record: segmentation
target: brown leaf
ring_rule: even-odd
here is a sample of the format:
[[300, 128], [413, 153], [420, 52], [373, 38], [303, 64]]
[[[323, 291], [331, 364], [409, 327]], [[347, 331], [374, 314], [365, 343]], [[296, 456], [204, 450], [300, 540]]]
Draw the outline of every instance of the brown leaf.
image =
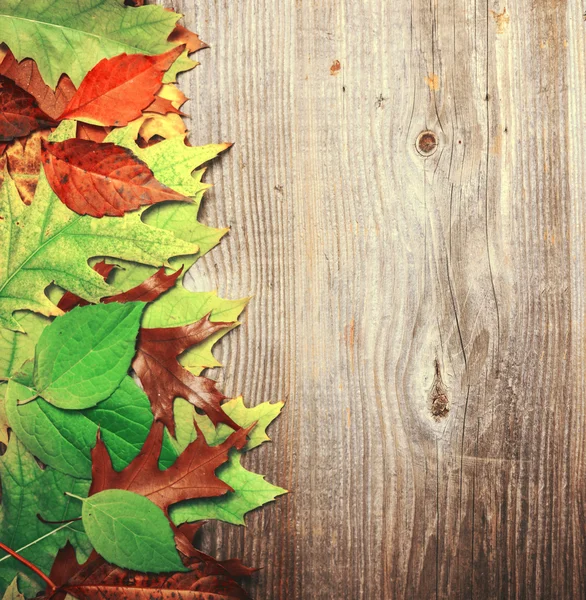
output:
[[42, 146], [42, 160], [49, 184], [61, 201], [78, 214], [96, 217], [108, 216], [121, 216], [126, 212], [143, 206], [171, 200], [188, 202], [192, 200], [176, 192], [156, 180], [151, 170], [129, 150], [111, 143], [99, 143], [88, 140], [70, 139], [63, 142], [45, 142]]
[[158, 114], [165, 115], [169, 113], [172, 113], [185, 116], [185, 113], [184, 113], [174, 106], [170, 99], [164, 98], [157, 95], [152, 103], [148, 107], [144, 109], [144, 112], [156, 113]]
[[92, 484], [89, 492], [90, 496], [107, 489], [119, 489], [133, 492], [148, 498], [167, 513], [170, 506], [185, 500], [219, 496], [234, 490], [215, 475], [215, 470], [227, 461], [229, 450], [233, 448], [240, 449], [247, 443], [247, 435], [252, 427], [235, 431], [221, 444], [214, 446], [208, 446], [201, 431], [197, 430], [197, 437], [176, 460], [174, 464], [165, 470], [160, 470], [158, 466], [164, 431], [164, 424], [155, 422], [138, 456], [125, 468], [119, 472], [115, 471], [106, 447], [99, 437], [92, 453]]
[[[150, 277], [140, 284], [122, 293], [102, 298], [101, 303], [140, 301], [145, 302], [152, 302], [173, 286], [183, 270], [183, 266], [174, 273], [167, 275], [164, 268], [160, 269]], [[87, 301], [68, 291], [62, 297], [57, 305], [62, 311], [67, 312], [78, 306], [85, 306], [89, 304]], [[102, 261], [94, 265], [93, 269], [106, 279], [115, 266]]]
[[163, 54], [154, 56], [138, 54], [130, 55], [124, 54], [108, 59], [103, 59], [86, 75], [77, 92], [63, 112], [60, 118], [88, 120], [94, 124], [109, 126], [122, 126], [139, 117], [143, 109], [153, 102], [155, 94], [161, 86], [163, 75], [184, 50], [184, 46], [178, 46]]
[[196, 322], [188, 325], [171, 328], [140, 329], [136, 355], [132, 366], [139, 378], [150, 401], [155, 419], [164, 423], [173, 435], [175, 431], [173, 415], [173, 404], [175, 397], [183, 398], [198, 408], [204, 411], [214, 424], [224, 423], [234, 429], [238, 429], [238, 425], [228, 417], [221, 408], [221, 403], [226, 397], [217, 390], [215, 382], [205, 377], [195, 376], [183, 367], [177, 359], [185, 350], [203, 341], [221, 329], [232, 326], [231, 323], [211, 322], [208, 315]]
[[177, 44], [184, 44], [189, 53], [192, 53], [210, 46], [201, 40], [198, 35], [179, 24], [176, 24], [175, 28], [168, 37], [168, 41]]
[[[249, 600], [249, 596], [234, 580], [222, 573], [217, 573], [217, 567], [212, 563], [200, 562], [188, 572], [171, 574], [149, 574], [126, 570], [108, 563], [103, 559], [93, 553], [84, 565], [79, 565], [75, 557], [75, 552], [71, 550], [61, 551], [51, 572], [51, 579], [60, 587], [53, 595], [46, 593], [46, 600], [63, 600], [67, 592], [80, 600], [120, 600], [126, 598], [143, 600]], [[53, 572], [56, 564], [60, 576], [69, 575], [64, 582], [61, 577], [53, 579]]]
[[77, 121], [76, 137], [79, 139], [83, 139], [101, 143], [105, 139], [112, 128], [89, 124], [81, 121]]
[[37, 186], [41, 164], [41, 141], [48, 138], [48, 131], [37, 131], [26, 137], [14, 140], [8, 145], [4, 154], [0, 155], [0, 186], [4, 180], [4, 170], [6, 166], [15, 184], [22, 200], [25, 204], [30, 205], [33, 199]]
[[76, 92], [76, 88], [67, 75], [62, 75], [55, 90], [46, 84], [43, 80], [36, 64], [32, 59], [26, 58], [18, 62], [9, 49], [0, 65], [0, 74], [5, 76], [12, 80], [20, 87], [32, 95], [38, 103], [40, 109], [53, 119], [57, 119]]
[[57, 125], [56, 121], [39, 108], [38, 102], [32, 95], [17, 85], [14, 81], [3, 75], [0, 75], [0, 142], [7, 142], [17, 138], [23, 137], [39, 129], [49, 128]]

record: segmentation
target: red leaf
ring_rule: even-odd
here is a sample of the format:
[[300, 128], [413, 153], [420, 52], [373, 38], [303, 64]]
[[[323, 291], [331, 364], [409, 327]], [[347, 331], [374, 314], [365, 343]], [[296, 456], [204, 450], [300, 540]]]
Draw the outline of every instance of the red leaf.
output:
[[201, 431], [197, 430], [197, 437], [177, 459], [173, 465], [165, 470], [160, 470], [158, 465], [164, 430], [164, 425], [155, 422], [138, 456], [125, 468], [119, 472], [114, 470], [107, 449], [99, 437], [92, 453], [92, 484], [89, 492], [90, 496], [107, 489], [116, 489], [127, 490], [147, 497], [166, 513], [171, 505], [189, 499], [219, 496], [233, 490], [215, 475], [215, 470], [227, 461], [229, 450], [233, 448], [240, 449], [247, 443], [247, 435], [252, 427], [237, 430], [221, 444], [212, 447], [208, 446]]
[[32, 95], [18, 86], [10, 78], [0, 74], [0, 142], [6, 142], [17, 138], [26, 136], [35, 130], [52, 127], [57, 125], [56, 121], [39, 108], [38, 103]]
[[122, 126], [139, 117], [143, 109], [153, 102], [155, 95], [162, 83], [163, 75], [184, 50], [184, 46], [178, 46], [161, 55], [149, 56], [138, 54], [130, 55], [122, 54], [113, 58], [101, 60], [84, 78], [76, 94], [71, 100], [60, 118], [89, 120], [95, 124], [118, 126]]
[[63, 203], [78, 214], [96, 217], [108, 216], [122, 216], [125, 212], [136, 209], [143, 205], [149, 205], [169, 200], [184, 201], [192, 200], [172, 190], [156, 180], [151, 170], [129, 150], [111, 143], [98, 143], [88, 140], [70, 139], [63, 142], [47, 142], [43, 144], [43, 163], [49, 184]]
[[155, 419], [164, 423], [173, 435], [175, 431], [173, 415], [173, 403], [175, 398], [179, 397], [187, 400], [196, 407], [203, 410], [215, 425], [223, 422], [235, 430], [239, 427], [221, 410], [221, 403], [226, 397], [217, 390], [215, 382], [205, 377], [195, 376], [183, 367], [177, 359], [185, 350], [203, 341], [218, 331], [233, 324], [221, 322], [211, 322], [208, 315], [198, 321], [188, 325], [171, 328], [140, 329], [136, 354], [132, 367], [138, 376], [151, 403]]
[[43, 80], [36, 64], [32, 59], [25, 58], [19, 63], [9, 49], [4, 59], [0, 64], [0, 74], [5, 76], [12, 80], [20, 87], [32, 95], [38, 103], [40, 109], [53, 119], [57, 119], [76, 92], [76, 88], [67, 75], [61, 77], [55, 90], [46, 84]]
[[[164, 268], [160, 269], [150, 277], [140, 284], [129, 290], [115, 295], [102, 298], [101, 303], [138, 301], [147, 302], [152, 302], [162, 294], [173, 286], [183, 270], [183, 266], [174, 273], [167, 275]], [[84, 306], [89, 304], [87, 301], [72, 293], [67, 291], [60, 300], [57, 306], [66, 313], [77, 306]], [[115, 266], [102, 261], [93, 266], [94, 270], [106, 279]]]

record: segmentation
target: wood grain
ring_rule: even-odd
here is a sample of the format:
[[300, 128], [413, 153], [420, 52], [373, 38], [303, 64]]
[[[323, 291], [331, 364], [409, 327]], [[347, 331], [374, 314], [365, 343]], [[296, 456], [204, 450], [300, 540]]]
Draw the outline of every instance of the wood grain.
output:
[[[585, 26], [580, 3], [563, 0], [519, 0], [508, 5], [492, 0], [248, 0], [177, 0], [166, 4], [187, 15], [184, 21], [213, 47], [197, 55], [203, 64], [181, 80], [190, 98], [191, 142], [235, 141], [235, 148], [210, 169], [208, 179], [215, 186], [205, 202], [204, 222], [233, 227], [227, 239], [195, 268], [193, 286], [233, 297], [255, 294], [242, 327], [223, 342], [219, 353], [227, 368], [214, 373], [228, 394], [243, 393], [250, 403], [287, 398], [285, 414], [271, 431], [275, 443], [250, 454], [246, 463], [293, 493], [248, 518], [248, 529], [209, 525], [203, 541], [209, 551], [223, 557], [238, 555], [263, 568], [250, 588], [255, 599], [279, 599], [586, 598], [586, 494], [585, 265], [586, 113]], [[424, 140], [422, 156], [416, 140], [427, 129], [437, 137]]]

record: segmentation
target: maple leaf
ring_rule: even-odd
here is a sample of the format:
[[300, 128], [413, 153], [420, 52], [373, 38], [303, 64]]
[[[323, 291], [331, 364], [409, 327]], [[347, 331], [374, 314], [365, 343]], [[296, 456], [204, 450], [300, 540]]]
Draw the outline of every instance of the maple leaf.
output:
[[70, 139], [63, 142], [43, 142], [42, 147], [43, 166], [50, 185], [61, 201], [77, 214], [101, 217], [105, 215], [114, 216], [122, 216], [125, 212], [137, 209], [141, 206], [172, 200], [179, 201], [190, 201], [187, 197], [183, 196], [157, 181], [146, 164], [133, 155], [131, 151], [111, 143], [99, 143], [88, 140]]
[[36, 100], [33, 96], [18, 86], [10, 79], [0, 74], [0, 142], [7, 142], [20, 137], [26, 136], [36, 130], [56, 126], [57, 122], [40, 109]]
[[28, 205], [32, 203], [38, 182], [39, 175], [41, 164], [41, 141], [47, 138], [49, 132], [45, 131], [36, 131], [25, 138], [17, 139], [12, 142], [7, 148], [5, 153], [0, 158], [0, 186], [4, 180], [4, 171], [7, 169], [15, 184], [21, 198], [24, 203]]
[[224, 423], [235, 429], [239, 427], [220, 408], [225, 396], [217, 390], [215, 382], [207, 378], [194, 375], [182, 367], [176, 358], [190, 347], [201, 342], [211, 335], [227, 326], [224, 322], [213, 323], [207, 315], [197, 322], [183, 326], [171, 328], [140, 329], [136, 352], [132, 365], [151, 403], [155, 419], [164, 423], [173, 434], [175, 427], [172, 411], [174, 398], [184, 398], [196, 407], [202, 409], [210, 418], [214, 424]]
[[111, 287], [87, 264], [89, 259], [96, 256], [107, 256], [129, 260], [158, 267], [166, 263], [169, 256], [186, 255], [197, 252], [198, 246], [183, 241], [168, 231], [150, 226], [141, 221], [142, 210], [129, 213], [120, 218], [106, 217], [99, 219], [77, 215], [60, 202], [51, 190], [42, 172], [32, 206], [26, 207], [21, 201], [13, 181], [5, 173], [5, 181], [0, 191], [0, 299], [0, 325], [19, 331], [19, 324], [11, 315], [16, 310], [31, 310], [49, 316], [54, 316], [62, 313], [45, 294], [45, 288], [52, 282], [91, 302], [97, 302], [101, 298], [112, 293]]
[[147, 56], [140, 54], [122, 54], [113, 58], [100, 61], [86, 76], [62, 114], [60, 119], [76, 119], [99, 125], [110, 126], [122, 126], [137, 118], [146, 107], [154, 101], [156, 93], [161, 86], [163, 75], [183, 51], [184, 46], [178, 46], [161, 55]]
[[274, 501], [277, 496], [287, 493], [285, 489], [275, 486], [264, 480], [264, 476], [248, 471], [240, 464], [240, 453], [231, 453], [229, 461], [217, 469], [217, 476], [232, 488], [232, 492], [216, 498], [203, 498], [180, 503], [172, 507], [170, 513], [171, 520], [176, 524], [187, 522], [215, 519], [238, 525], [245, 525], [244, 518], [245, 514], [269, 502]]
[[106, 447], [99, 438], [92, 452], [92, 483], [89, 493], [90, 497], [105, 490], [116, 489], [130, 491], [148, 498], [167, 514], [170, 506], [184, 500], [222, 495], [231, 490], [230, 486], [216, 477], [215, 470], [228, 460], [228, 453], [231, 448], [241, 449], [245, 444], [249, 429], [240, 429], [234, 433], [222, 444], [212, 447], [208, 446], [203, 435], [199, 435], [167, 470], [161, 470], [158, 465], [164, 430], [162, 424], [154, 423], [140, 453], [126, 468], [119, 472], [114, 470]]
[[0, 74], [5, 76], [12, 80], [20, 87], [32, 95], [38, 103], [40, 109], [52, 118], [57, 119], [75, 93], [76, 89], [70, 79], [65, 75], [61, 77], [55, 90], [46, 84], [43, 80], [36, 64], [33, 60], [26, 58], [18, 62], [9, 49], [6, 55], [0, 64]]
[[249, 596], [235, 581], [222, 572], [217, 572], [216, 563], [202, 561], [192, 567], [189, 572], [172, 574], [147, 574], [126, 570], [107, 563], [104, 559], [93, 554], [83, 566], [76, 562], [74, 550], [67, 545], [60, 553], [50, 576], [52, 581], [58, 585], [58, 590], [54, 595], [50, 596], [50, 600], [63, 600], [67, 592], [80, 600], [112, 600], [132, 597], [138, 600], [207, 600], [212, 598], [216, 600], [249, 600]]
[[[64, 491], [83, 496], [87, 494], [89, 482], [65, 475], [49, 467], [42, 469], [13, 433], [6, 452], [0, 459], [0, 475], [2, 486], [2, 505], [0, 509], [0, 541], [19, 552], [23, 557], [29, 559], [45, 573], [49, 572], [55, 556], [68, 539], [73, 543], [83, 560], [88, 556], [91, 547], [79, 523], [60, 526], [44, 522], [37, 517], [39, 513], [45, 520], [58, 521], [76, 519], [80, 513], [79, 503], [64, 495]], [[0, 589], [5, 589], [19, 573], [21, 589], [28, 598], [41, 589], [41, 580], [31, 572], [23, 572], [21, 563], [12, 558], [8, 558], [0, 550]], [[35, 543], [24, 550], [31, 542]]]
[[11, 49], [18, 60], [29, 57], [36, 61], [41, 75], [48, 85], [55, 87], [62, 73], [67, 73], [75, 85], [79, 85], [86, 73], [101, 59], [115, 56], [122, 53], [151, 55], [162, 53], [177, 45], [167, 41], [180, 15], [159, 6], [127, 7], [118, 0], [79, 0], [64, 7], [63, 3], [52, 0], [38, 0], [34, 2], [18, 0], [4, 0], [0, 5], [0, 42], [5, 42]]

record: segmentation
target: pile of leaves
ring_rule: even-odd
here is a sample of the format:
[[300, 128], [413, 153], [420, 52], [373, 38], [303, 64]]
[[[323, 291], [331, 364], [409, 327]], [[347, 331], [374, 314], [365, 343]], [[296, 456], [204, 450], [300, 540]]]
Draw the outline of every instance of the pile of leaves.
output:
[[122, 0], [4, 0], [0, 5], [0, 417], [0, 549], [0, 592], [6, 598], [189, 598], [240, 599], [248, 597], [237, 580], [254, 572], [237, 559], [218, 561], [195, 547], [194, 536], [207, 519], [243, 525], [245, 514], [286, 492], [241, 466], [241, 455], [267, 441], [266, 428], [279, 414], [283, 403], [263, 403], [248, 409], [241, 398], [227, 399], [202, 371], [219, 365], [212, 353], [212, 346], [235, 325], [248, 300], [225, 300], [212, 293], [194, 293], [185, 288], [183, 278], [195, 261], [216, 246], [227, 230], [209, 227], [196, 221], [205, 188], [203, 166], [230, 145], [189, 146], [181, 107], [187, 99], [174, 84], [177, 74], [198, 64], [189, 56], [206, 45], [177, 22], [181, 15], [157, 6], [134, 6]]

